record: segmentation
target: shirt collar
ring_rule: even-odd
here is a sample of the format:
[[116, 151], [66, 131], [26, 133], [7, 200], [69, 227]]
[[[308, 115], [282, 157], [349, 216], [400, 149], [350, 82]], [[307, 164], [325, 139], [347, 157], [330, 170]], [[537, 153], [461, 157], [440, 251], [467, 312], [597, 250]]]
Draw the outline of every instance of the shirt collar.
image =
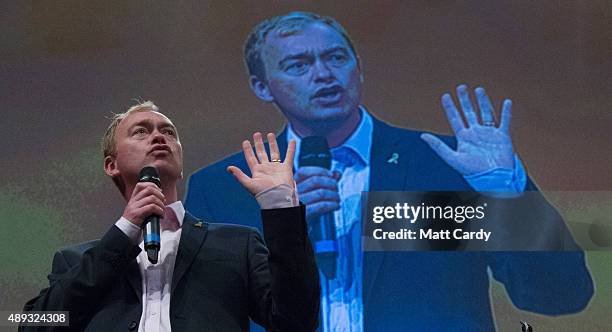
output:
[[[373, 129], [373, 120], [364, 107], [360, 105], [359, 108], [361, 116], [360, 122], [354, 131], [349, 137], [341, 146], [330, 149], [333, 151], [341, 147], [345, 147], [350, 149], [360, 157], [362, 163], [367, 166], [369, 165], [371, 152], [371, 145]], [[287, 143], [293, 138], [296, 142], [296, 151], [294, 159], [294, 164], [295, 168], [299, 168], [299, 161], [301, 137], [299, 137], [292, 128], [291, 124], [289, 122], [287, 128]]]
[[180, 227], [182, 227], [183, 221], [185, 214], [185, 210], [183, 205], [181, 201], [179, 200], [175, 202], [168, 205], [166, 206], [172, 209], [175, 213], [177, 217], [179, 224]]

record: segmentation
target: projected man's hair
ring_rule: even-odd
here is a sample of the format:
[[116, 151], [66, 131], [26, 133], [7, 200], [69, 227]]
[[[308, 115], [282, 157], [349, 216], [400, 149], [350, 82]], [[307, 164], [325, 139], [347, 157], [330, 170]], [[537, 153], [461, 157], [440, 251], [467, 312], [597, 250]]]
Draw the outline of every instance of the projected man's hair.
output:
[[312, 13], [306, 12], [292, 12], [288, 14], [271, 18], [262, 22], [255, 26], [247, 38], [244, 47], [244, 58], [249, 74], [257, 77], [262, 80], [266, 80], [265, 67], [261, 56], [261, 52], [267, 38], [271, 33], [275, 33], [280, 36], [290, 36], [301, 32], [305, 26], [315, 23], [321, 23], [330, 27], [342, 35], [350, 48], [353, 54], [357, 59], [359, 66], [359, 58], [352, 41], [344, 28], [333, 18]]

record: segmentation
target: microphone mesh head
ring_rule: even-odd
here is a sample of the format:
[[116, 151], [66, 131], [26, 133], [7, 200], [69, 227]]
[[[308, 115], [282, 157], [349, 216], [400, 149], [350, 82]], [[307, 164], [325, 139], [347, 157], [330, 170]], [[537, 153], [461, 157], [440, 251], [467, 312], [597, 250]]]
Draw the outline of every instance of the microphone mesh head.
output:
[[313, 166], [322, 167], [327, 169], [331, 169], [331, 153], [326, 138], [319, 136], [309, 136], [302, 139], [300, 148], [299, 163], [300, 166]]
[[158, 172], [156, 168], [152, 166], [144, 166], [139, 173], [139, 182], [150, 182], [155, 183], [159, 188], [161, 185], [161, 183]]

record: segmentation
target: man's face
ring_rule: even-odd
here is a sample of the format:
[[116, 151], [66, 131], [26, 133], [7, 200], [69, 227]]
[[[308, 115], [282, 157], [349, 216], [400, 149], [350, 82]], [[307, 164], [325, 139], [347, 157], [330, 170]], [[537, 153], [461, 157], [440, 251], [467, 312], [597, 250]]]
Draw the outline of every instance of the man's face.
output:
[[337, 122], [347, 119], [353, 112], [358, 112], [361, 90], [361, 74], [357, 59], [341, 34], [325, 24], [319, 23], [306, 24], [303, 30], [288, 36], [281, 36], [274, 32], [269, 35], [262, 49], [262, 58], [266, 71], [266, 83], [273, 100], [290, 122], [311, 128], [318, 124], [332, 121]]
[[151, 111], [133, 112], [120, 122], [115, 132], [116, 154], [112, 167], [117, 172], [111, 176], [118, 175], [129, 182], [136, 180], [141, 169], [146, 166], [152, 166], [156, 167], [163, 181], [175, 181], [182, 177], [182, 148], [176, 128], [168, 118], [160, 113]]

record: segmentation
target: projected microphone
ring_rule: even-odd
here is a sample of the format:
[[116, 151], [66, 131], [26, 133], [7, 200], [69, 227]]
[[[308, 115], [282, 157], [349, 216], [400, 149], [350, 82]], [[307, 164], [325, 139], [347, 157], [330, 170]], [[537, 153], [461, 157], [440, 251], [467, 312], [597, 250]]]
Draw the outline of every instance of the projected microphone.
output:
[[[143, 224], [144, 232], [144, 246], [147, 253], [148, 259], [152, 264], [156, 264], [158, 261], [158, 257], [160, 249], [160, 216], [154, 214], [147, 217], [146, 218]], [[161, 182], [156, 168], [151, 166], [147, 166], [142, 168], [139, 174], [139, 178], [138, 182], [150, 182], [155, 184], [161, 188]]]
[[[308, 221], [311, 228], [310, 237], [313, 242], [315, 254], [319, 268], [328, 279], [334, 279], [336, 276], [336, 262], [338, 255], [338, 248], [336, 238], [336, 231], [333, 213], [329, 213], [317, 218], [313, 218]], [[309, 166], [321, 167], [329, 170], [331, 167], [331, 153], [327, 141], [324, 137], [316, 136], [302, 138], [300, 149], [299, 162], [300, 167]]]

